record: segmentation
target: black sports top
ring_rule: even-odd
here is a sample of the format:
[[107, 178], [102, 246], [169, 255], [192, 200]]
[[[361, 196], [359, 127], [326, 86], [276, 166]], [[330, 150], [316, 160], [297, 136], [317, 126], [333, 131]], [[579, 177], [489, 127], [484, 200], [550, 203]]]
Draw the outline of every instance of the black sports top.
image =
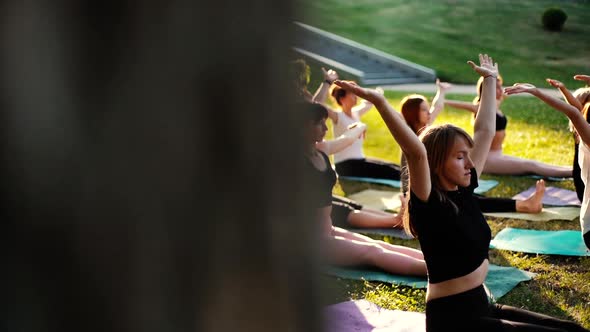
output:
[[507, 126], [507, 119], [505, 115], [500, 113], [496, 112], [496, 131], [498, 131], [505, 130]]
[[322, 171], [318, 170], [308, 158], [306, 158], [306, 166], [307, 164], [310, 178], [312, 180], [316, 190], [313, 200], [318, 203], [314, 205], [319, 208], [332, 205], [332, 191], [337, 179], [337, 175], [333, 168], [327, 155], [324, 153], [318, 150], [324, 160], [326, 167], [326, 169]]
[[[445, 192], [449, 200], [442, 203], [436, 191], [432, 191], [427, 202], [423, 202], [411, 191], [409, 210], [411, 220], [418, 237], [427, 265], [429, 283], [437, 283], [466, 275], [478, 268], [484, 260], [488, 258], [488, 253], [491, 236], [491, 231], [481, 212], [473, 191], [478, 185], [476, 169], [471, 169], [471, 183], [469, 187], [461, 187], [456, 191]], [[450, 203], [455, 203], [456, 209]]]

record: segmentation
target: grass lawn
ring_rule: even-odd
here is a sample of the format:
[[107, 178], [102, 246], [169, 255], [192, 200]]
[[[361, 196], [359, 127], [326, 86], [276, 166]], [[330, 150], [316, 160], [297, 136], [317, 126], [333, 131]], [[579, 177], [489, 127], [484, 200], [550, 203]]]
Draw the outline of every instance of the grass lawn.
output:
[[[574, 320], [590, 329], [590, 257], [572, 257], [535, 255], [496, 250], [490, 250], [490, 261], [494, 264], [515, 267], [537, 273], [533, 280], [522, 283], [497, 302], [524, 308], [562, 318]], [[521, 157], [535, 159], [549, 163], [563, 165], [571, 165], [573, 154], [573, 139], [567, 129], [567, 119], [559, 113], [550, 109], [535, 98], [525, 97], [510, 97], [501, 106], [508, 119], [507, 137], [504, 145], [505, 153]], [[352, 299], [366, 298], [387, 308], [417, 311], [425, 311], [424, 290], [373, 282], [353, 281], [325, 276], [321, 279], [324, 291], [324, 304], [335, 303]], [[369, 126], [364, 147], [366, 155], [399, 162], [400, 149], [390, 135], [376, 111], [371, 109], [362, 119]], [[562, 229], [579, 230], [579, 220], [568, 221], [534, 222], [487, 217], [493, 236], [503, 228], [510, 227], [551, 230]], [[488, 192], [486, 196], [510, 197], [526, 189], [534, 184], [535, 179], [524, 177], [492, 176], [484, 175], [483, 178], [499, 179], [500, 185]], [[446, 108], [441, 114], [436, 123], [450, 122], [459, 125], [472, 133], [471, 115], [464, 111]], [[389, 188], [376, 185], [342, 182], [336, 189], [336, 193], [349, 194], [369, 188], [385, 190]], [[387, 91], [386, 95], [396, 110], [404, 93]], [[418, 241], [375, 237], [397, 244], [418, 247]], [[569, 180], [561, 182], [547, 182], [547, 186], [556, 186], [573, 190], [573, 182]], [[471, 100], [474, 96], [448, 95], [449, 99]]]
[[[590, 2], [586, 0], [552, 1], [548, 0], [523, 0], [519, 1], [501, 0], [491, 1], [465, 0], [415, 1], [393, 0], [325, 0], [319, 1], [299, 0], [298, 5], [300, 21], [434, 69], [442, 80], [467, 84], [476, 82], [472, 73], [465, 63], [469, 59], [475, 60], [478, 53], [489, 53], [498, 62], [506, 84], [526, 81], [541, 86], [548, 86], [543, 79], [549, 77], [562, 80], [570, 89], [581, 85], [571, 77], [577, 73], [590, 73], [590, 46], [588, 37], [590, 33]], [[541, 17], [545, 8], [557, 5], [569, 15], [562, 32], [549, 32], [542, 28]]]

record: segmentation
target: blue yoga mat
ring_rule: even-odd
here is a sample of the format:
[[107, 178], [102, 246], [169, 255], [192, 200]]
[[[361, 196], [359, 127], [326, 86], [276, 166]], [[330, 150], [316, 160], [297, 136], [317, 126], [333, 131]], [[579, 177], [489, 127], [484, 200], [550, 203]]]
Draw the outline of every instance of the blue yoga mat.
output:
[[391, 187], [397, 188], [401, 188], [401, 181], [398, 180], [384, 179], [365, 177], [340, 176], [339, 175], [339, 179], [351, 181], [370, 183], [379, 184]]
[[551, 231], [509, 228], [505, 228], [497, 234], [491, 242], [490, 248], [500, 249], [521, 252], [554, 255], [581, 256], [590, 256], [590, 253], [585, 245], [580, 231], [567, 230], [555, 231]]
[[[339, 176], [339, 179], [351, 181], [370, 183], [378, 184], [396, 188], [401, 188], [401, 181], [397, 180], [383, 179], [363, 177]], [[480, 179], [478, 188], [476, 188], [474, 192], [477, 194], [482, 194], [493, 188], [498, 185], [498, 181], [492, 179], [488, 180]]]
[[[344, 267], [328, 266], [324, 271], [326, 274], [347, 279], [377, 281], [419, 288], [426, 288], [427, 284], [426, 278], [418, 277], [394, 275], [375, 268], [359, 267]], [[535, 274], [530, 272], [523, 271], [513, 267], [506, 267], [490, 264], [488, 274], [485, 283], [494, 297], [498, 299], [507, 293], [522, 281], [530, 280]]]

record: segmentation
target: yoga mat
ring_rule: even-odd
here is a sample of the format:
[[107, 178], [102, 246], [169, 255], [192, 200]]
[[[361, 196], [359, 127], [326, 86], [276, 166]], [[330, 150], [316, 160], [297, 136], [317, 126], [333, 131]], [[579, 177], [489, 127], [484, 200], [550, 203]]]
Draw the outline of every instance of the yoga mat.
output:
[[372, 208], [377, 210], [381, 210], [398, 211], [401, 205], [399, 197], [402, 194], [398, 191], [390, 191], [370, 189], [366, 189], [357, 193], [349, 195], [348, 198], [352, 199], [365, 207]]
[[[366, 207], [378, 210], [399, 211], [401, 204], [399, 197], [402, 194], [398, 191], [392, 191], [371, 189], [367, 189], [347, 196], [348, 198], [353, 200]], [[482, 180], [484, 183], [483, 190], [488, 190], [497, 185], [497, 181], [493, 180]]]
[[[582, 204], [579, 200], [575, 191], [554, 187], [550, 186], [546, 188], [542, 203], [546, 205], [561, 206], [565, 206], [570, 205], [579, 206]], [[514, 196], [513, 199], [520, 200], [524, 200], [530, 197], [535, 191], [535, 186], [531, 186], [530, 188]]]
[[328, 332], [425, 332], [425, 313], [385, 309], [367, 300], [363, 299], [361, 300], [348, 301], [327, 306], [323, 309], [324, 323], [324, 330]]
[[566, 178], [558, 177], [548, 177], [537, 175], [525, 175], [527, 176], [536, 179], [543, 179], [555, 182], [560, 182], [569, 180], [573, 179], [570, 177]]
[[[345, 267], [327, 266], [324, 271], [326, 274], [347, 279], [377, 281], [419, 288], [426, 288], [427, 282], [426, 277], [418, 277], [393, 275], [376, 268], [360, 267]], [[486, 278], [485, 283], [496, 300], [506, 294], [520, 282], [530, 280], [535, 274], [517, 269], [513, 267], [506, 267], [490, 264], [488, 274]]]
[[506, 212], [490, 213], [484, 213], [485, 216], [489, 216], [501, 218], [518, 219], [532, 221], [566, 220], [572, 221], [580, 215], [580, 207], [544, 207], [541, 212], [536, 214], [526, 213], [520, 213], [516, 212], [510, 213]]
[[346, 279], [360, 280], [377, 281], [399, 285], [409, 286], [416, 288], [426, 288], [427, 285], [427, 281], [425, 277], [404, 276], [391, 274], [377, 268], [369, 267], [352, 267], [330, 266], [326, 266], [324, 269], [324, 273], [330, 275]]
[[413, 239], [414, 237], [406, 233], [403, 229], [393, 228], [345, 228], [349, 231], [364, 234], [371, 234], [375, 235], [388, 236], [403, 239]]
[[[379, 184], [396, 188], [401, 188], [401, 181], [396, 180], [382, 179], [363, 177], [339, 176], [339, 179], [351, 181], [363, 182], [370, 183]], [[488, 180], [480, 179], [478, 188], [476, 188], [474, 192], [477, 194], [483, 194], [497, 185], [498, 185], [498, 181], [494, 180]]]
[[479, 179], [478, 182], [478, 186], [474, 191], [475, 194], [480, 194], [480, 195], [488, 191], [498, 185], [498, 181], [490, 179], [491, 180]]
[[553, 255], [582, 256], [590, 256], [590, 253], [585, 245], [580, 231], [567, 230], [555, 231], [551, 231], [509, 228], [505, 228], [497, 234], [491, 242], [490, 248], [509, 250], [520, 252]]
[[401, 188], [401, 181], [397, 180], [383, 179], [376, 178], [362, 177], [343, 176], [339, 176], [339, 179], [351, 181], [370, 183], [378, 184], [392, 187], [397, 188]]

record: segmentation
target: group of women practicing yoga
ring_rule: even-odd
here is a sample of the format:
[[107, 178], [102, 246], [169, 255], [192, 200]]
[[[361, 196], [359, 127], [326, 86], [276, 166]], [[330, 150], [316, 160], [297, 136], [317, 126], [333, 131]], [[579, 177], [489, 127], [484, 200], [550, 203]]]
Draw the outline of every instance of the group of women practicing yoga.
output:
[[[389, 104], [382, 91], [360, 87], [353, 82], [340, 80], [334, 71], [324, 71], [324, 82], [314, 95], [307, 91], [305, 79], [297, 80], [297, 90], [303, 99], [300, 106], [303, 115], [302, 132], [302, 149], [310, 178], [317, 184], [317, 194], [313, 200], [322, 234], [321, 252], [327, 263], [339, 265], [373, 265], [395, 274], [428, 276], [426, 299], [426, 331], [588, 331], [575, 323], [504, 305], [490, 303], [483, 284], [488, 271], [488, 251], [492, 233], [482, 213], [486, 206], [491, 209], [503, 204], [506, 209], [524, 209], [533, 212], [540, 210], [544, 187], [543, 181], [538, 181], [536, 194], [528, 201], [487, 203], [473, 193], [484, 170], [496, 174], [524, 174], [529, 173], [547, 176], [572, 176], [572, 168], [547, 165], [533, 161], [503, 155], [501, 148], [505, 136], [506, 118], [498, 107], [504, 95], [498, 73], [498, 66], [488, 55], [479, 55], [479, 64], [467, 62], [479, 77], [478, 99], [472, 107], [457, 101], [445, 101], [445, 92], [449, 87], [448, 83], [437, 82], [438, 90], [431, 107], [424, 96], [410, 95], [403, 99], [399, 113]], [[407, 206], [403, 205], [401, 216], [363, 209], [357, 206], [340, 207], [331, 193], [337, 179], [336, 171], [357, 176], [387, 177], [401, 180], [406, 184]], [[586, 120], [590, 101], [588, 91], [571, 94], [559, 81], [548, 82], [561, 90], [568, 103], [551, 97], [529, 84], [518, 84], [505, 90], [507, 94], [530, 93], [564, 114], [570, 119], [579, 141], [579, 174], [583, 187], [590, 175], [590, 125]], [[404, 171], [397, 165], [365, 157], [361, 148], [366, 128], [359, 118], [374, 106], [402, 151]], [[421, 251], [376, 240], [338, 227], [339, 222], [350, 225], [367, 223], [372, 218], [385, 222], [380, 226], [402, 226], [420, 242]], [[451, 124], [431, 125], [445, 103], [450, 106], [468, 109], [475, 114], [473, 138], [462, 129]], [[587, 190], [582, 187], [582, 229], [587, 246], [590, 215]], [[331, 93], [341, 110], [335, 110], [323, 105], [331, 85], [335, 85]], [[334, 141], [324, 141], [328, 118], [334, 122]], [[336, 172], [330, 163], [329, 154], [335, 154]], [[590, 76], [576, 75], [578, 79], [590, 82]], [[357, 107], [357, 98], [364, 100]]]

